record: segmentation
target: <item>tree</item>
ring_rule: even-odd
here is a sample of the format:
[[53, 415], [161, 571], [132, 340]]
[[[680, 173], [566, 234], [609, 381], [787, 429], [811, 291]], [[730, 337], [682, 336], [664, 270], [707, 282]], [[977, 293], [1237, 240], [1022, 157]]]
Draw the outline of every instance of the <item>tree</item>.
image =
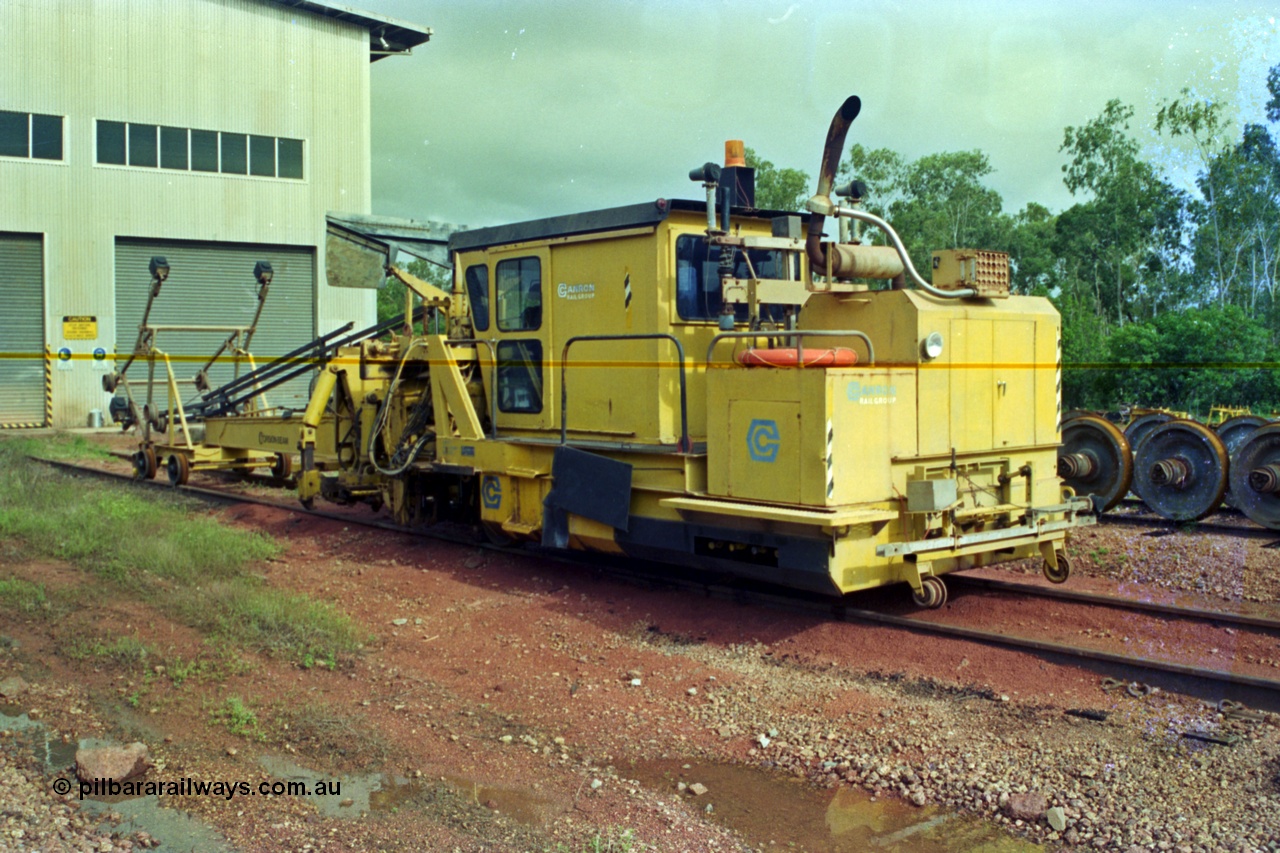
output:
[[1079, 128], [1066, 127], [1061, 149], [1072, 156], [1063, 168], [1065, 184], [1073, 194], [1088, 197], [1058, 216], [1055, 249], [1069, 278], [1065, 286], [1089, 289], [1099, 308], [1121, 326], [1145, 306], [1147, 317], [1156, 312], [1164, 297], [1163, 286], [1180, 266], [1185, 227], [1185, 196], [1164, 179], [1151, 164], [1138, 158], [1138, 145], [1127, 132], [1134, 110], [1115, 99], [1108, 102], [1101, 115]]
[[771, 162], [763, 159], [748, 146], [745, 150], [745, 158], [747, 165], [755, 168], [755, 204], [757, 208], [768, 210], [789, 211], [803, 211], [807, 201], [812, 194], [812, 183], [808, 174], [803, 171], [792, 168], [778, 168]]

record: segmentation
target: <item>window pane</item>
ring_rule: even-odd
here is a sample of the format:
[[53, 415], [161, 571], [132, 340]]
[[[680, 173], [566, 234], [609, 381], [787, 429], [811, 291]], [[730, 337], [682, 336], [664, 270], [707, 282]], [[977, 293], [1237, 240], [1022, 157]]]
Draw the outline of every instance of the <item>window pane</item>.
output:
[[478, 332], [489, 330], [489, 324], [488, 271], [486, 265], [475, 265], [467, 268], [465, 277], [472, 315], [474, 330]]
[[499, 262], [496, 268], [497, 321], [499, 329], [505, 331], [537, 330], [541, 324], [541, 295], [540, 262], [538, 258], [519, 258]]
[[63, 122], [61, 116], [55, 116], [32, 114], [32, 156], [36, 158], [55, 160], [63, 160], [62, 126]]
[[28, 157], [28, 124], [29, 114], [4, 111], [0, 111], [0, 156]]
[[126, 164], [125, 124], [120, 122], [98, 120], [97, 125], [97, 163], [118, 164]]
[[303, 168], [303, 144], [301, 140], [280, 138], [278, 142], [278, 176], [282, 178], [302, 179], [304, 175]]
[[254, 175], [275, 177], [275, 137], [252, 135], [249, 137], [250, 167], [250, 173]]
[[245, 134], [237, 134], [222, 132], [220, 136], [221, 142], [221, 171], [225, 173], [246, 174], [247, 170], [247, 138]]
[[190, 131], [191, 141], [191, 170], [210, 172], [217, 172], [219, 168], [218, 145], [218, 135], [215, 131], [194, 130]]
[[[683, 234], [676, 241], [676, 304], [679, 317], [688, 320], [717, 320], [723, 305], [723, 298], [719, 269], [720, 249], [708, 246], [705, 237]], [[733, 277], [742, 279], [750, 277], [753, 268], [757, 277], [764, 278], [790, 279], [788, 255], [784, 252], [768, 250], [750, 250], [750, 267], [742, 250], [734, 249]], [[762, 319], [775, 322], [784, 319], [789, 309], [787, 305], [760, 303], [760, 314]], [[734, 305], [735, 318], [739, 322], [747, 321], [750, 307], [743, 303]]]
[[161, 151], [161, 168], [186, 170], [188, 166], [188, 158], [187, 143], [188, 131], [184, 128], [162, 127], [160, 131]]
[[542, 411], [542, 346], [539, 340], [502, 341], [497, 348], [497, 377], [499, 410], [503, 412], [517, 412], [536, 413]]
[[128, 124], [129, 146], [129, 165], [153, 167], [157, 166], [157, 125], [146, 125]]

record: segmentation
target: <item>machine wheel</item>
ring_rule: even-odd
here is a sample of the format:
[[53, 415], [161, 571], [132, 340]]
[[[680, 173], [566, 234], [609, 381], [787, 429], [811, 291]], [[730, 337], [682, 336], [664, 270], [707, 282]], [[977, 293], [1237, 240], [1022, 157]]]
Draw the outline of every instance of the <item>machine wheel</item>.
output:
[[[1243, 415], [1230, 418], [1217, 426], [1215, 430], [1226, 449], [1229, 460], [1234, 460], [1237, 451], [1244, 445], [1257, 429], [1265, 425], [1269, 422], [1265, 417], [1254, 415]], [[1228, 481], [1228, 489], [1223, 501], [1226, 506], [1237, 508], [1229, 476]]]
[[1095, 495], [1104, 502], [1104, 509], [1112, 509], [1130, 489], [1133, 473], [1133, 461], [1129, 442], [1120, 430], [1104, 418], [1090, 415], [1080, 415], [1065, 423], [1062, 432], [1062, 444], [1058, 452], [1058, 476], [1079, 495]]
[[1124, 432], [1126, 438], [1132, 451], [1136, 453], [1141, 442], [1150, 432], [1158, 426], [1173, 420], [1172, 416], [1161, 412], [1152, 412], [1137, 417], [1126, 426]]
[[1275, 530], [1280, 529], [1280, 447], [1280, 423], [1271, 423], [1257, 429], [1238, 449], [1231, 460], [1230, 483], [1237, 508], [1251, 520], [1264, 527]]
[[166, 471], [170, 484], [176, 487], [187, 484], [190, 474], [190, 463], [186, 456], [181, 454], [173, 454], [168, 457]]
[[292, 473], [292, 459], [289, 454], [277, 453], [273, 464], [270, 469], [272, 475], [276, 478], [282, 480], [287, 479]]
[[913, 602], [918, 606], [929, 609], [937, 609], [947, 602], [947, 589], [945, 583], [939, 578], [935, 576], [930, 576], [922, 579], [922, 589], [918, 592], [913, 590], [912, 595]]
[[304, 509], [309, 511], [314, 509], [315, 505], [315, 497], [309, 497], [307, 498], [301, 498], [300, 503]]
[[1195, 521], [1204, 518], [1218, 508], [1227, 486], [1228, 460], [1225, 448], [1215, 432], [1203, 424], [1187, 420], [1173, 420], [1152, 428], [1135, 450], [1133, 490], [1153, 510], [1165, 518], [1179, 522]]
[[157, 471], [157, 462], [154, 448], [146, 447], [135, 453], [133, 459], [135, 479], [148, 480], [155, 478]]
[[1042, 571], [1045, 578], [1052, 583], [1059, 584], [1066, 582], [1070, 575], [1071, 568], [1070, 561], [1064, 551], [1056, 551], [1056, 555], [1057, 568], [1052, 567], [1047, 560], [1044, 563]]

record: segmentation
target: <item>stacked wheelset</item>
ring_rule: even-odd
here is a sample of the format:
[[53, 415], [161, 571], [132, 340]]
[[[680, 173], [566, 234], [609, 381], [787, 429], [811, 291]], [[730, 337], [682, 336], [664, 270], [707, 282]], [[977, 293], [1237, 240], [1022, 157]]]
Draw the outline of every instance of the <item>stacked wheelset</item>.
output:
[[1179, 522], [1197, 521], [1213, 513], [1223, 503], [1238, 509], [1256, 523], [1271, 529], [1280, 529], [1280, 424], [1252, 414], [1233, 417], [1214, 427], [1161, 412], [1148, 412], [1133, 419], [1123, 431], [1105, 418], [1093, 413], [1075, 411], [1064, 418], [1057, 470], [1064, 483], [1078, 494], [1091, 495], [1102, 510], [1116, 506], [1130, 490], [1158, 515]]

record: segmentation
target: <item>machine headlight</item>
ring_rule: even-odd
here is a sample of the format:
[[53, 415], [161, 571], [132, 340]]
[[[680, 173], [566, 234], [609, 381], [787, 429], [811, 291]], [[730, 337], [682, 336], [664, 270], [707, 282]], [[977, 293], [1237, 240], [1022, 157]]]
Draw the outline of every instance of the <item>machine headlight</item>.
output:
[[928, 335], [926, 339], [921, 343], [921, 353], [925, 359], [930, 360], [938, 358], [943, 353], [943, 339], [940, 333], [935, 332]]

